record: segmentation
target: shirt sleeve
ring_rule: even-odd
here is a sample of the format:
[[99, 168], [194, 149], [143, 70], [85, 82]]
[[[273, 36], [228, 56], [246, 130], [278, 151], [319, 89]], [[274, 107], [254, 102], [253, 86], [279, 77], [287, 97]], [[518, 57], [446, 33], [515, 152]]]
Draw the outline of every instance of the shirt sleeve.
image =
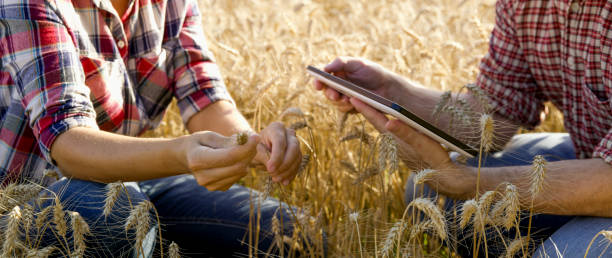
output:
[[[185, 3], [186, 13], [177, 36], [174, 40], [173, 61], [175, 84], [175, 93], [182, 118], [185, 124], [194, 115], [208, 105], [220, 100], [227, 100], [234, 103], [222, 79], [218, 66], [214, 63], [214, 59], [207, 47], [201, 24], [201, 16], [196, 2], [187, 0]], [[179, 1], [171, 4], [177, 4], [184, 1]]]
[[489, 51], [480, 64], [480, 72], [475, 83], [488, 97], [490, 106], [496, 113], [510, 120], [518, 123], [528, 128], [532, 128], [540, 123], [540, 114], [543, 109], [543, 100], [536, 83], [530, 72], [528, 64], [516, 34], [514, 17], [515, 11], [520, 1], [499, 0], [496, 5], [496, 23], [490, 41]]
[[9, 19], [2, 21], [3, 31], [7, 33], [2, 38], [1, 49], [3, 56], [3, 68], [9, 71], [21, 97], [21, 102], [24, 107], [26, 120], [38, 142], [43, 157], [50, 163], [55, 164], [50, 155], [51, 147], [58, 136], [73, 127], [85, 127], [98, 128], [95, 119], [96, 115], [89, 97], [89, 89], [84, 82], [84, 75], [76, 48], [66, 27], [47, 13], [38, 18], [33, 11], [31, 19]]
[[593, 153], [593, 157], [596, 158], [598, 157], [603, 159], [606, 163], [611, 164], [612, 164], [612, 129], [610, 129], [607, 135], [603, 138], [595, 149]]

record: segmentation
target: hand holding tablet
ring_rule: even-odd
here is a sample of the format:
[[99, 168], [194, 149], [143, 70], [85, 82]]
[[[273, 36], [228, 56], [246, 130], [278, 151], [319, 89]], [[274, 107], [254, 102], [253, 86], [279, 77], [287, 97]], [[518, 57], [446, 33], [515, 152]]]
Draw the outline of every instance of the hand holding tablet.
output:
[[430, 137], [438, 142], [467, 157], [474, 157], [478, 155], [478, 151], [455, 138], [436, 127], [399, 105], [377, 94], [343, 79], [320, 70], [312, 66], [308, 66], [307, 71], [313, 76], [330, 87], [348, 96], [354, 97], [384, 113], [391, 115]]

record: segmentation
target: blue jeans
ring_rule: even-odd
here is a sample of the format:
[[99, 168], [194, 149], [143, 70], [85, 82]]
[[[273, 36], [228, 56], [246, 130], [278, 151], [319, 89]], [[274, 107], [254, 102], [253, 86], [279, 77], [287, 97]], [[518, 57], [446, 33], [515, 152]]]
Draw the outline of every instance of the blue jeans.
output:
[[[102, 215], [106, 191], [105, 184], [65, 178], [55, 183], [42, 193], [39, 199], [58, 194], [66, 211], [78, 211], [90, 226], [92, 234], [87, 236], [85, 257], [107, 257], [134, 256], [139, 253], [144, 257], [159, 256], [159, 242], [156, 242], [158, 224], [153, 211], [150, 215], [151, 228], [143, 245], [143, 250], [134, 250], [134, 231], [124, 232], [125, 219], [129, 216], [130, 206], [134, 206], [144, 200], [150, 200], [158, 212], [165, 254], [171, 241], [178, 243], [182, 255], [189, 257], [225, 257], [249, 254], [249, 244], [254, 247], [256, 237], [254, 232], [249, 242], [249, 222], [255, 233], [257, 213], [259, 207], [261, 213], [259, 222], [260, 228], [256, 249], [259, 255], [269, 252], [274, 255], [279, 253], [279, 248], [273, 244], [272, 218], [276, 216], [280, 222], [279, 229], [284, 235], [291, 236], [294, 228], [293, 220], [298, 213], [296, 209], [271, 198], [263, 200], [256, 191], [237, 185], [224, 192], [208, 191], [203, 187], [198, 185], [190, 174], [133, 183], [126, 183], [127, 195], [123, 193], [113, 207], [112, 213], [108, 216]], [[66, 244], [57, 241], [58, 237], [52, 230], [47, 230], [40, 248], [50, 245], [61, 246]], [[54, 204], [52, 199], [36, 204], [38, 210]], [[72, 249], [70, 229], [66, 240], [68, 247], [63, 249]], [[56, 251], [56, 255], [65, 256], [67, 251], [61, 254]], [[285, 246], [285, 255], [289, 247]], [[55, 224], [49, 223], [50, 229]]]
[[[612, 229], [612, 218], [562, 216], [542, 214], [532, 216], [532, 239], [539, 245], [533, 255], [535, 257], [583, 257], [590, 242], [600, 231]], [[483, 158], [483, 167], [492, 167], [530, 165], [536, 155], [542, 155], [549, 161], [554, 161], [575, 159], [575, 154], [572, 142], [568, 134], [554, 133], [541, 133], [537, 134], [524, 134], [515, 136], [503, 151], [488, 155]], [[590, 248], [588, 257], [612, 257], [612, 248], [608, 248], [609, 242], [600, 235], [594, 240]], [[456, 247], [458, 253], [465, 257], [472, 257], [472, 238], [468, 230], [455, 232], [459, 243]], [[504, 249], [499, 238], [499, 233], [491, 231], [487, 233], [489, 255], [496, 257], [504, 254]], [[414, 184], [410, 179], [406, 187], [406, 202], [410, 202], [414, 197]], [[521, 234], [526, 235], [528, 223], [528, 212], [524, 212], [520, 222]], [[425, 185], [421, 190], [417, 191], [418, 195], [434, 197], [438, 194]], [[445, 208], [451, 213], [456, 207], [460, 207], [461, 201], [447, 200]], [[467, 161], [469, 166], [478, 166], [478, 157]], [[514, 238], [516, 231], [503, 232], [505, 237]], [[479, 256], [484, 257], [484, 248], [480, 248]]]

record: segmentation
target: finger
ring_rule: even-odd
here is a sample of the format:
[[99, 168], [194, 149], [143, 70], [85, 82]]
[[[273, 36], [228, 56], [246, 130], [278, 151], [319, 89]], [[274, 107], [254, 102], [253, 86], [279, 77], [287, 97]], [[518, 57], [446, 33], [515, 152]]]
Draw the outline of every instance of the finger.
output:
[[204, 132], [197, 132], [193, 134], [194, 136], [198, 137], [199, 142], [201, 145], [210, 147], [214, 149], [230, 147], [232, 144], [232, 137], [227, 137], [215, 132], [211, 131], [206, 131]]
[[343, 57], [338, 57], [335, 59], [329, 64], [324, 67], [324, 71], [330, 73], [335, 73], [343, 71], [344, 66], [346, 63], [345, 58]]
[[342, 96], [342, 94], [335, 90], [331, 88], [326, 88], [324, 92], [326, 97], [330, 100], [333, 101], [340, 101]]
[[270, 141], [271, 149], [270, 157], [266, 165], [268, 171], [273, 172], [277, 170], [282, 163], [284, 155], [286, 151], [287, 147], [286, 131], [284, 126], [277, 125], [279, 126], [274, 125], [272, 132], [267, 136], [271, 136], [267, 139]]
[[360, 113], [380, 132], [387, 132], [385, 126], [389, 120], [384, 114], [375, 109], [359, 100], [355, 98], [350, 98], [350, 103], [354, 106], [356, 110]]
[[257, 153], [255, 159], [256, 160], [260, 161], [265, 164], [266, 163], [269, 161], [270, 157], [271, 154], [269, 149], [265, 144], [261, 143], [260, 142], [257, 146]]
[[326, 88], [326, 85], [322, 82], [316, 79], [314, 81], [314, 85], [316, 90], [322, 90]]
[[228, 189], [242, 178], [242, 176], [235, 176], [233, 177], [227, 178], [211, 184], [204, 186], [205, 187], [210, 191], [224, 191], [228, 190]]
[[196, 180], [199, 185], [207, 187], [217, 185], [225, 185], [230, 179], [234, 179], [234, 182], [243, 177], [247, 175], [247, 164], [243, 163], [239, 163], [226, 167], [219, 167], [217, 168], [200, 170], [193, 173]]
[[239, 145], [234, 145], [228, 148], [219, 148], [215, 149], [207, 146], [202, 146], [197, 149], [196, 159], [194, 162], [196, 168], [204, 168], [227, 167], [242, 161], [251, 161], [256, 153], [256, 146], [260, 141], [258, 135], [253, 135], [248, 138], [247, 144]]
[[282, 182], [282, 184], [287, 185], [295, 178], [298, 172], [299, 168], [301, 164], [301, 157], [300, 160], [297, 162], [296, 162], [288, 169], [282, 174], [280, 176], [279, 182]]
[[287, 149], [284, 156], [282, 164], [280, 166], [274, 174], [271, 173], [272, 176], [284, 173], [296, 163], [301, 161], [301, 152], [297, 138], [294, 133], [287, 133], [287, 143], [288, 141]]

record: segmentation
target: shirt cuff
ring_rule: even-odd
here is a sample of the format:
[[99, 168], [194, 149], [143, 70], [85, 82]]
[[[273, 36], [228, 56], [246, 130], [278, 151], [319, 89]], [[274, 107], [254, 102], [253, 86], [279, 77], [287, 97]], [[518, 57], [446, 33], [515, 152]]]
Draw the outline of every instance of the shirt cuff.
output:
[[86, 127], [95, 129], [99, 129], [97, 124], [95, 118], [88, 114], [76, 114], [66, 117], [52, 124], [45, 129], [41, 130], [39, 136], [39, 144], [41, 152], [44, 158], [51, 164], [56, 165], [56, 162], [52, 159], [51, 154], [51, 147], [58, 136], [72, 128], [81, 127]]
[[190, 118], [209, 105], [218, 101], [223, 100], [229, 101], [233, 105], [235, 106], [235, 102], [229, 93], [226, 89], [222, 82], [220, 83], [212, 83], [215, 84], [221, 84], [211, 87], [202, 89], [193, 93], [182, 99], [177, 102], [181, 115], [184, 124], [187, 124]]
[[608, 164], [612, 165], [612, 130], [610, 130], [606, 136], [606, 137], [601, 140], [599, 144], [595, 149], [593, 153], [593, 157], [596, 158], [598, 157], [603, 159]]

